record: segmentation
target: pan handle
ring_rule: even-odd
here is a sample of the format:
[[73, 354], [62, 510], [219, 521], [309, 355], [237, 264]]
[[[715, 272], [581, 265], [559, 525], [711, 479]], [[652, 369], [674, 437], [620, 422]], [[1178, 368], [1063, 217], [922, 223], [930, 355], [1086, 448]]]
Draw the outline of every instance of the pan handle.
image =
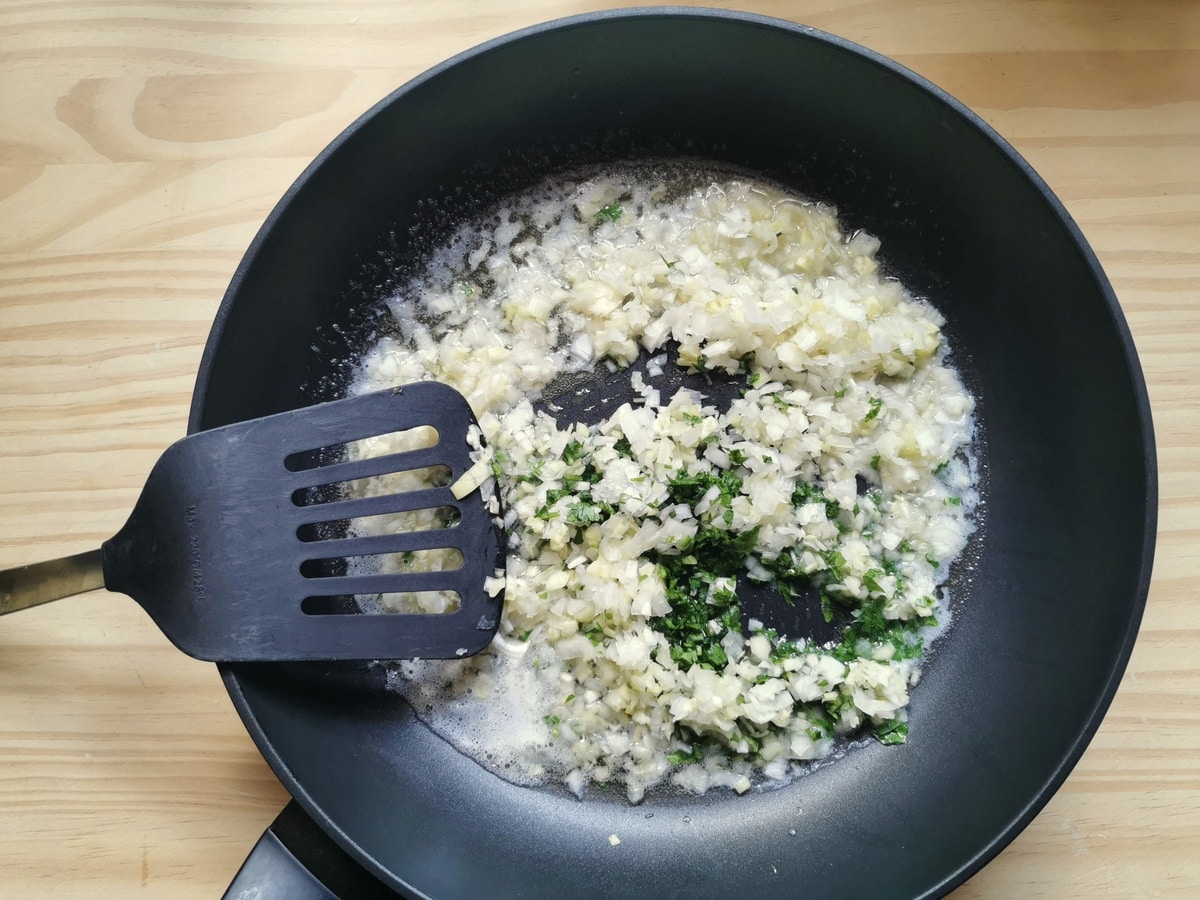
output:
[[223, 900], [340, 900], [385, 900], [399, 896], [372, 875], [329, 838], [293, 799], [260, 838], [223, 896]]
[[97, 549], [62, 558], [0, 571], [0, 615], [6, 614], [76, 594], [104, 588], [101, 550]]

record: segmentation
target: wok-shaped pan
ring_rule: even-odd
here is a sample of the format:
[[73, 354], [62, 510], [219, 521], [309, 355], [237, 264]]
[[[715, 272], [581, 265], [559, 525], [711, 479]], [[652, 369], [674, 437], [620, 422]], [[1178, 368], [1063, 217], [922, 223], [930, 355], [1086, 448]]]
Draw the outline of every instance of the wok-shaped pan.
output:
[[952, 576], [957, 620], [912, 696], [910, 741], [900, 748], [868, 744], [782, 789], [758, 793], [654, 796], [638, 807], [595, 791], [581, 802], [563, 791], [516, 788], [481, 768], [425, 729], [371, 670], [313, 665], [225, 667], [224, 681], [260, 749], [304, 809], [357, 860], [396, 891], [434, 896], [917, 896], [947, 892], [998, 853], [1043, 806], [1080, 756], [1111, 700], [1133, 644], [1147, 590], [1155, 530], [1156, 478], [1148, 400], [1128, 330], [1098, 263], [1058, 201], [1013, 150], [959, 104], [905, 69], [847, 42], [788, 23], [729, 13], [650, 10], [583, 17], [535, 28], [466, 53], [405, 86], [358, 121], [315, 161], [271, 215], [236, 274], [210, 338], [195, 392], [191, 431], [272, 413], [336, 394], [347, 378], [347, 363], [390, 324], [378, 311], [393, 268], [413, 260], [462, 216], [542, 175], [593, 161], [688, 155], [751, 168], [837, 206], [846, 228], [865, 228], [882, 239], [884, 265], [943, 311], [958, 364], [979, 400], [984, 522]]

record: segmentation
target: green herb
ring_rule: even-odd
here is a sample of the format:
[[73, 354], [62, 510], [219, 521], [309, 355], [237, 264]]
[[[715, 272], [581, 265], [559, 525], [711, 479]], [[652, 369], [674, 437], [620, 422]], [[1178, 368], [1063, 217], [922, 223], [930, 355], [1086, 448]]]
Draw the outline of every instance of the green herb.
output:
[[761, 748], [761, 740], [755, 736], [750, 734], [739, 734], [735, 733], [731, 738], [735, 745], [744, 741], [747, 746], [747, 752], [750, 754], [757, 754]]
[[873, 732], [874, 737], [882, 744], [889, 746], [905, 743], [908, 732], [908, 726], [906, 722], [893, 719], [882, 723], [874, 727]]
[[[528, 483], [537, 484], [541, 483], [544, 460], [538, 459], [531, 464], [528, 472], [524, 474], [517, 476], [515, 480], [519, 483]], [[497, 464], [493, 459], [493, 470], [495, 473]]]
[[952, 496], [945, 499], [944, 504], [950, 506], [961, 506], [962, 501], [960, 497]]
[[840, 507], [838, 503], [830, 499], [816, 486], [798, 479], [795, 483], [791, 500], [793, 507], [798, 507], [812, 503], [819, 503], [824, 505], [826, 518], [835, 521], [839, 519], [840, 513]]
[[886, 635], [889, 630], [889, 621], [884, 617], [885, 598], [868, 598], [855, 613], [855, 617], [860, 628], [862, 636], [869, 638], [876, 638]]
[[510, 462], [508, 455], [498, 450], [494, 450], [490, 466], [493, 473], [499, 480], [502, 476], [504, 463]]
[[565, 482], [572, 482], [561, 488], [551, 489], [546, 492], [546, 506], [553, 506], [561, 499], [566, 496], [570, 496], [574, 494], [576, 485], [579, 482], [575, 479], [564, 479]]
[[565, 447], [563, 451], [562, 461], [568, 465], [575, 463], [585, 455], [585, 449], [583, 444], [579, 441], [572, 440]]
[[667, 758], [670, 765], [674, 766], [689, 763], [696, 763], [701, 762], [703, 758], [700, 745], [697, 743], [692, 745], [691, 749], [687, 751], [680, 750], [671, 752]]
[[691, 475], [681, 472], [672, 477], [668, 484], [668, 492], [673, 502], [694, 506], [706, 495], [710, 488], [716, 486], [719, 492], [719, 500], [721, 504], [728, 506], [740, 491], [743, 479], [733, 471], [723, 470], [718, 473], [702, 472]]
[[885, 574], [883, 570], [878, 568], [873, 568], [864, 573], [862, 581], [871, 593], [886, 593], [881, 586], [879, 580]]
[[842, 582], [845, 578], [845, 574], [844, 569], [846, 561], [842, 553], [836, 549], [823, 551], [819, 554], [826, 564], [831, 579], [836, 582]]
[[747, 460], [747, 455], [743, 450], [735, 448], [729, 451], [729, 457], [731, 465], [736, 466], [743, 466]]
[[827, 624], [831, 624], [834, 620], [835, 616], [835, 612], [831, 595], [825, 591], [821, 591], [819, 596], [822, 615], [823, 619]]
[[842, 643], [831, 652], [833, 656], [843, 662], [850, 662], [859, 657], [859, 645], [865, 642], [873, 646], [891, 644], [894, 649], [893, 659], [920, 659], [924, 651], [924, 642], [917, 629], [924, 626], [926, 619], [901, 622], [887, 619], [883, 613], [887, 600], [883, 598], [870, 598], [858, 609], [844, 632]]
[[623, 214], [623, 210], [619, 202], [613, 201], [597, 211], [595, 215], [596, 224], [610, 223], [614, 223], [618, 221]]
[[833, 394], [834, 398], [839, 399], [845, 396], [848, 390], [848, 386], [843, 386]]
[[832, 717], [840, 717], [843, 711], [854, 709], [854, 701], [852, 696], [849, 692], [843, 693], [839, 692], [833, 700], [825, 704], [825, 708]]
[[881, 412], [883, 405], [883, 400], [880, 398], [872, 398], [869, 403], [870, 407], [868, 412], [864, 417], [863, 422], [869, 422], [875, 419]]
[[880, 454], [876, 453], [872, 457], [870, 461], [870, 467], [874, 470], [878, 471], [880, 463]]
[[634, 455], [629, 441], [627, 437], [622, 436], [614, 443], [614, 449], [620, 456], [633, 459]]
[[654, 627], [667, 638], [672, 659], [682, 670], [696, 664], [717, 671], [729, 662], [720, 641], [728, 632], [741, 629], [741, 607], [734, 590], [713, 587], [718, 578], [734, 578], [742, 571], [746, 559], [757, 543], [757, 529], [743, 533], [714, 529], [701, 529], [689, 543], [685, 555], [654, 554], [672, 611], [653, 620]]
[[567, 516], [567, 522], [574, 525], [587, 525], [602, 521], [610, 516], [614, 510], [606, 504], [593, 504], [584, 499], [570, 506]]
[[802, 655], [806, 650], [805, 646], [794, 641], [789, 641], [785, 640], [776, 642], [770, 655], [770, 661], [777, 663], [781, 662], [786, 659]]

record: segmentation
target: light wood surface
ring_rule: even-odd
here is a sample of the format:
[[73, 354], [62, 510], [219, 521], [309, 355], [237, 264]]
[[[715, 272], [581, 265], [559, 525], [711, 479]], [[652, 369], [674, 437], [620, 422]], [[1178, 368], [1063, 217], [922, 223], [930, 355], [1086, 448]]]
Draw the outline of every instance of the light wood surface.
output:
[[[614, 4], [542, 0], [414, 0], [390, 2], [7, 0], [0, 4], [0, 567], [88, 550], [119, 528], [159, 451], [181, 434], [202, 344], [228, 280], [265, 215], [310, 159], [347, 124], [392, 89], [447, 56], [520, 26]], [[1107, 270], [1129, 320], [1148, 380], [1159, 444], [1162, 501], [1155, 577], [1140, 637], [1124, 682], [1102, 728], [1068, 782], [1024, 833], [956, 897], [1200, 897], [1200, 638], [1194, 585], [1200, 549], [1200, 5], [1184, 0], [1150, 2], [1046, 0], [744, 0], [738, 7], [804, 22], [867, 45], [919, 71], [972, 107], [1018, 148], [1067, 204]], [[129, 599], [97, 592], [0, 619], [0, 897], [218, 897], [286, 797], [240, 725], [213, 667], [179, 655]]]

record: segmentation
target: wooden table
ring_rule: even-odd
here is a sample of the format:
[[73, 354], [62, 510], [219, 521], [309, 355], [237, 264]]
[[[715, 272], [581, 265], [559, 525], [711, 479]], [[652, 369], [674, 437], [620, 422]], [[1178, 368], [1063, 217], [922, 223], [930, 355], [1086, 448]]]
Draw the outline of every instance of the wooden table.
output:
[[[213, 314], [244, 249], [274, 203], [319, 149], [376, 100], [440, 59], [517, 27], [609, 4], [555, 0], [360, 2], [11, 0], [0, 5], [0, 567], [89, 549], [120, 526], [160, 449], [182, 434], [194, 375]], [[1200, 553], [1200, 5], [1173, 0], [960, 0], [744, 0], [740, 7], [805, 22], [891, 55], [958, 96], [1014, 143], [1064, 201], [1099, 255], [1121, 299], [1145, 367], [1157, 427], [1162, 501], [1156, 574], [1138, 646], [1105, 724], [1064, 788], [1008, 850], [956, 894], [961, 897], [1200, 896], [1200, 636], [1191, 584]], [[286, 796], [240, 726], [213, 667], [176, 653], [132, 601], [95, 592], [6, 618], [0, 632], [0, 897], [218, 897]]]

